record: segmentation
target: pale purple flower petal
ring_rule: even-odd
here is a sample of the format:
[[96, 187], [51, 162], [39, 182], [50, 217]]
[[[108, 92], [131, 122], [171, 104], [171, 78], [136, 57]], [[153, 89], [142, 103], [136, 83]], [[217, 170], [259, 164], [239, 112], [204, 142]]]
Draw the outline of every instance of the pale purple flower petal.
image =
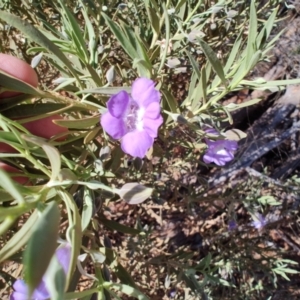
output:
[[144, 131], [139, 131], [137, 130], [132, 132], [128, 133], [122, 138], [121, 143], [121, 147], [124, 152], [130, 154], [131, 156], [136, 157], [143, 158], [146, 154], [148, 150], [152, 145], [154, 140], [152, 137], [150, 137], [148, 133]]
[[120, 92], [112, 96], [107, 103], [108, 110], [111, 115], [116, 118], [120, 118], [125, 114], [130, 101], [130, 99], [128, 93], [125, 91], [120, 91]]
[[252, 226], [257, 229], [260, 230], [267, 224], [267, 221], [264, 216], [258, 213], [255, 217], [254, 215], [254, 219], [251, 223]]
[[144, 118], [144, 130], [148, 133], [150, 137], [155, 138], [156, 138], [158, 133], [158, 129], [161, 125], [163, 123], [163, 119], [160, 115], [158, 118], [154, 120], [152, 119]]
[[155, 89], [155, 85], [154, 81], [151, 80], [146, 78], [138, 78], [133, 82], [132, 86], [132, 90], [131, 94], [133, 99], [136, 101], [139, 106], [147, 107], [150, 103], [155, 102], [160, 102], [160, 92]]
[[[10, 299], [11, 300], [29, 300], [28, 297], [28, 288], [24, 280], [18, 280], [14, 283], [13, 287], [15, 291], [11, 294]], [[34, 291], [30, 300], [44, 300], [49, 299], [50, 296], [45, 284], [44, 280], [42, 280], [38, 287]]]
[[228, 162], [234, 159], [234, 151], [236, 151], [238, 147], [238, 145], [236, 141], [221, 140], [216, 141], [212, 141], [206, 140], [207, 146], [208, 144], [208, 148], [203, 158], [204, 162], [207, 163], [215, 163], [216, 165], [223, 166]]
[[66, 243], [66, 244], [63, 245], [56, 250], [56, 254], [58, 261], [62, 267], [65, 273], [66, 274], [67, 274], [70, 266], [71, 253], [71, 249], [72, 250], [70, 245]]
[[230, 220], [228, 224], [228, 230], [231, 231], [237, 228], [237, 222], [236, 224], [235, 220]]
[[124, 136], [127, 132], [126, 124], [122, 118], [119, 119], [114, 117], [108, 112], [107, 112], [101, 116], [101, 125], [110, 136], [115, 139], [118, 139]]
[[143, 158], [153, 143], [158, 134], [158, 128], [163, 123], [163, 119], [160, 113], [160, 93], [156, 90], [154, 81], [146, 78], [137, 78], [132, 85], [132, 97], [130, 97], [124, 90], [111, 97], [107, 103], [108, 110], [101, 118], [101, 124], [105, 131], [114, 139], [121, 139], [121, 147], [124, 152], [133, 156]]
[[[37, 288], [34, 291], [31, 297], [31, 299], [28, 299], [28, 287], [26, 283], [22, 280], [20, 279], [15, 281], [13, 285], [14, 291], [10, 296], [10, 300], [45, 300], [50, 298], [50, 296], [44, 280], [44, 277], [41, 281], [41, 282]], [[57, 249], [55, 253], [56, 256], [65, 273], [66, 275], [67, 273], [70, 265], [71, 253], [71, 247], [70, 245], [66, 243]]]
[[160, 115], [160, 104], [157, 102], [151, 102], [147, 107], [144, 114], [144, 120], [145, 118], [152, 119], [157, 119]]
[[20, 280], [16, 280], [13, 285], [14, 290], [18, 290], [21, 293], [27, 293], [28, 289], [28, 288], [25, 282], [23, 281], [25, 280], [18, 279]]

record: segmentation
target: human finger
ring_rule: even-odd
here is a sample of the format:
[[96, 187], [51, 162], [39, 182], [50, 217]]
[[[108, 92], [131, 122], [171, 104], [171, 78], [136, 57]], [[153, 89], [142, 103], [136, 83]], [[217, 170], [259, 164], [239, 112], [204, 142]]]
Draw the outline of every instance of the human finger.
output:
[[[34, 69], [29, 65], [25, 62], [16, 57], [2, 53], [0, 53], [0, 70], [2, 70], [8, 74], [35, 87], [37, 87], [38, 83], [38, 78], [36, 73]], [[0, 99], [3, 98], [7, 98], [15, 96], [21, 93], [17, 92], [9, 91], [7, 91], [0, 94]]]

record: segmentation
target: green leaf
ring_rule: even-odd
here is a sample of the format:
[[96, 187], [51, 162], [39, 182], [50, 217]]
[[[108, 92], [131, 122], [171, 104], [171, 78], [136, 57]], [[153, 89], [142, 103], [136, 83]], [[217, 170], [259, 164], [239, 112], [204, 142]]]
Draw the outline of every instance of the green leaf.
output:
[[2, 10], [0, 13], [0, 18], [12, 26], [16, 28], [25, 34], [33, 41], [40, 45], [51, 52], [65, 65], [66, 65], [76, 79], [80, 81], [76, 72], [69, 61], [60, 49], [52, 42], [37, 29], [27, 21], [20, 18], [12, 14], [6, 12]]
[[236, 39], [234, 44], [231, 50], [225, 66], [224, 69], [224, 73], [228, 73], [233, 64], [235, 60], [239, 50], [240, 50], [240, 46], [242, 41], [241, 35], [242, 37], [242, 30], [239, 35]]
[[0, 186], [8, 192], [19, 204], [23, 204], [25, 201], [22, 195], [18, 190], [17, 187], [14, 182], [3, 169], [0, 168]]
[[148, 18], [150, 22], [150, 24], [153, 30], [153, 33], [157, 35], [155, 36], [158, 36], [160, 32], [160, 20], [158, 16], [157, 15], [157, 11], [151, 7], [147, 5], [146, 4], [147, 15], [148, 13]]
[[25, 140], [42, 147], [46, 154], [49, 160], [51, 167], [52, 173], [51, 171], [51, 176], [50, 181], [54, 181], [58, 176], [60, 172], [61, 167], [61, 163], [60, 154], [58, 150], [57, 149], [46, 142], [41, 138], [40, 138], [33, 136], [26, 135], [22, 135], [22, 136]]
[[147, 296], [138, 290], [128, 285], [123, 284], [111, 283], [106, 283], [106, 282], [103, 284], [104, 288], [108, 289], [114, 289], [123, 293], [129, 296], [134, 297], [140, 300], [150, 300]]
[[[56, 103], [47, 103], [47, 105], [44, 104], [46, 103], [35, 103], [33, 104], [24, 104], [18, 105], [10, 109], [5, 110], [3, 113], [6, 117], [15, 119], [18, 118], [25, 118], [35, 116], [40, 116], [49, 113], [53, 113], [53, 114], [57, 111], [62, 112], [62, 109], [66, 109], [65, 111], [70, 109], [70, 107], [68, 107], [64, 104]], [[72, 109], [76, 109], [73, 106]]]
[[122, 282], [120, 283], [126, 284], [132, 287], [136, 288], [136, 284], [134, 280], [130, 275], [128, 271], [127, 271], [119, 262], [114, 270], [114, 271], [117, 276], [117, 278]]
[[243, 107], [246, 107], [254, 105], [258, 103], [263, 99], [259, 98], [254, 98], [256, 99], [252, 99], [243, 103], [238, 104], [232, 103], [229, 104], [224, 107], [227, 110], [231, 112], [232, 111], [234, 111]]
[[39, 284], [44, 274], [57, 247], [57, 242], [59, 226], [60, 215], [58, 205], [54, 201], [47, 205], [47, 206], [41, 214], [34, 226], [33, 232], [25, 251], [23, 260], [25, 268], [25, 274], [26, 282], [28, 284], [30, 295]]
[[192, 66], [194, 73], [195, 74], [197, 75], [197, 79], [200, 80], [201, 75], [199, 69], [199, 65], [194, 58], [189, 52], [190, 51], [186, 51], [186, 53], [188, 56]]
[[132, 66], [138, 70], [138, 73], [140, 77], [151, 78], [151, 69], [149, 69], [148, 65], [144, 59], [136, 58], [133, 60], [133, 64]]
[[166, 89], [161, 89], [161, 91], [165, 100], [168, 105], [169, 108], [172, 113], [177, 113], [177, 105], [176, 101], [171, 93]]
[[69, 243], [70, 241], [72, 252], [70, 262], [70, 266], [69, 271], [67, 275], [67, 280], [66, 287], [69, 287], [72, 277], [73, 272], [76, 267], [78, 257], [80, 253], [81, 244], [82, 240], [82, 236], [81, 219], [79, 213], [78, 208], [73, 198], [67, 191], [63, 190], [58, 190], [57, 192], [59, 196], [65, 203], [66, 208], [68, 212], [68, 218], [69, 224], [67, 232], [67, 239]]
[[[22, 93], [33, 95], [38, 97], [43, 95], [39, 93], [39, 91], [30, 85], [0, 70], [0, 78], [1, 86], [9, 90], [16, 91]], [[0, 12], [0, 17], [1, 15], [1, 10]]]
[[122, 186], [123, 187], [115, 192], [124, 200], [129, 204], [139, 204], [143, 202], [148, 198], [150, 197], [154, 189], [146, 187], [138, 183], [126, 183], [126, 184]]
[[157, 74], [161, 74], [161, 70], [162, 70], [165, 64], [169, 46], [170, 38], [170, 22], [168, 13], [166, 7], [166, 5], [163, 1], [162, 3], [164, 14], [163, 14], [165, 25], [165, 45], [166, 45], [160, 59], [160, 64], [158, 69]]
[[117, 39], [120, 43], [123, 48], [128, 55], [133, 59], [138, 57], [136, 50], [130, 40], [127, 38], [118, 25], [116, 25], [116, 22], [112, 21], [106, 14], [102, 12], [102, 15], [106, 23]]
[[247, 46], [246, 59], [245, 61], [247, 69], [249, 66], [249, 64], [253, 56], [257, 49], [256, 43], [257, 33], [257, 18], [255, 6], [255, 1], [251, 1], [250, 8], [250, 19], [249, 28]]
[[66, 28], [69, 33], [70, 33], [72, 37], [72, 41], [74, 42], [78, 55], [80, 56], [83, 62], [88, 62], [88, 53], [86, 49], [85, 41], [83, 37], [83, 33], [73, 15], [66, 6], [65, 7], [64, 1], [59, 0], [59, 2], [62, 8], [62, 15], [64, 19], [64, 25], [68, 28]]
[[226, 136], [228, 140], [234, 140], [238, 141], [247, 137], [247, 134], [242, 131], [238, 129], [232, 128], [234, 129], [227, 130], [225, 133]]
[[102, 87], [90, 89], [85, 89], [78, 92], [76, 93], [79, 94], [92, 93], [107, 95], [113, 95], [121, 91], [125, 91], [129, 93], [131, 92], [131, 87], [127, 87], [126, 86], [122, 87]]
[[268, 195], [264, 195], [266, 196], [262, 196], [257, 199], [257, 201], [263, 204], [264, 205], [269, 205], [274, 206], [282, 204], [280, 203], [282, 202], [277, 201], [274, 196]]
[[1, 248], [0, 253], [0, 263], [6, 260], [10, 257], [16, 253], [26, 244], [30, 237], [34, 228], [34, 224], [35, 224], [38, 218], [38, 214], [36, 210], [13, 236], [9, 241], [5, 243], [5, 245]]
[[89, 127], [93, 126], [98, 123], [99, 123], [100, 119], [98, 115], [97, 117], [92, 117], [79, 119], [73, 120], [55, 120], [54, 123], [60, 126], [68, 128], [84, 129], [88, 129]]
[[205, 55], [209, 61], [211, 63], [212, 67], [219, 77], [225, 86], [227, 86], [227, 85], [223, 69], [221, 63], [217, 57], [217, 56], [209, 45], [199, 38], [197, 38], [203, 51]]
[[83, 199], [83, 203], [82, 220], [82, 231], [84, 231], [88, 226], [91, 221], [93, 213], [93, 209], [94, 197], [93, 192], [89, 189], [85, 187], [84, 190]]
[[58, 260], [56, 256], [57, 255], [54, 255], [51, 260], [50, 264], [44, 277], [50, 296], [51, 300], [59, 300], [63, 299], [65, 288], [66, 280], [66, 276], [63, 269]]
[[111, 229], [120, 232], [128, 234], [134, 234], [132, 235], [140, 234], [140, 230], [126, 226], [114, 221], [106, 219], [104, 216], [99, 216], [99, 220], [100, 220], [102, 224]]
[[115, 189], [107, 186], [104, 184], [100, 182], [95, 180], [92, 180], [88, 182], [77, 181], [77, 183], [88, 187], [89, 188], [93, 190], [102, 189], [110, 192], [115, 193]]

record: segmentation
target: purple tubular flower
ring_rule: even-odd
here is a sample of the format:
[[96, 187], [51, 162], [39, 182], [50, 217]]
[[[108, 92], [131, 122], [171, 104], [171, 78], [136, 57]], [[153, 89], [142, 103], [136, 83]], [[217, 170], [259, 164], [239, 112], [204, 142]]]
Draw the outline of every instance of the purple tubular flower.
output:
[[108, 111], [102, 115], [100, 122], [105, 131], [114, 139], [121, 139], [121, 147], [124, 152], [134, 157], [143, 158], [149, 149], [153, 144], [154, 140], [157, 136], [158, 127], [162, 124], [163, 119], [160, 113], [160, 102], [161, 94], [154, 88], [155, 83], [151, 80], [146, 78], [138, 78], [133, 82], [131, 96], [127, 92], [122, 91], [111, 97], [107, 103]]
[[236, 229], [237, 228], [237, 224], [235, 220], [230, 220], [228, 224], [228, 230], [231, 231]]
[[215, 163], [216, 165], [223, 166], [228, 162], [229, 162], [234, 159], [234, 153], [237, 149], [238, 148], [238, 144], [236, 141], [232, 140], [220, 140], [214, 141], [206, 140], [206, 141], [208, 148], [206, 152], [203, 157], [204, 162], [207, 163]]
[[[44, 277], [39, 285], [34, 291], [30, 299], [28, 299], [28, 287], [24, 280], [19, 279], [15, 281], [13, 285], [14, 291], [10, 296], [10, 300], [45, 300], [50, 298], [50, 295], [45, 282]], [[55, 254], [57, 258], [65, 273], [66, 275], [67, 273], [69, 268], [71, 255], [71, 248], [69, 244], [65, 244], [57, 249]]]
[[254, 219], [251, 223], [252, 226], [257, 229], [260, 230], [267, 224], [267, 221], [264, 216], [258, 213], [255, 217], [254, 215]]

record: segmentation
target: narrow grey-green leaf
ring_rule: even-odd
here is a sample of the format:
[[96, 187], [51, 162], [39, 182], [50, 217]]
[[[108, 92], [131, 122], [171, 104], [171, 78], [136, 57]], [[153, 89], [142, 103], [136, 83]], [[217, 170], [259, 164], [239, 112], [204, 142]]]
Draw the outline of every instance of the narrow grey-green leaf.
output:
[[94, 196], [92, 191], [86, 187], [84, 187], [83, 202], [82, 218], [81, 219], [82, 224], [81, 226], [83, 231], [86, 229], [91, 221], [93, 214], [93, 196]]
[[60, 172], [61, 166], [60, 152], [54, 147], [49, 144], [44, 140], [40, 138], [33, 136], [26, 135], [22, 135], [22, 136], [25, 140], [42, 147], [46, 154], [49, 160], [51, 167], [51, 176], [50, 180], [53, 181], [57, 178]]
[[30, 237], [33, 229], [38, 217], [37, 211], [35, 211], [22, 226], [13, 236], [9, 241], [5, 243], [5, 245], [1, 248], [0, 253], [0, 263], [4, 261], [13, 255], [18, 251], [26, 244]]
[[81, 57], [84, 62], [88, 62], [88, 52], [87, 52], [82, 30], [80, 29], [79, 25], [74, 16], [69, 10], [64, 3], [66, 1], [59, 0], [59, 2], [62, 8], [63, 14], [62, 14], [65, 20], [66, 25], [69, 26], [69, 30], [72, 36], [72, 39], [76, 46], [77, 50]]
[[51, 52], [65, 65], [66, 65], [76, 79], [79, 81], [78, 75], [67, 58], [65, 56], [61, 50], [52, 42], [37, 29], [27, 21], [20, 18], [12, 14], [6, 12], [2, 10], [0, 13], [0, 18], [12, 26], [16, 28], [25, 34], [33, 41], [45, 48]]
[[255, 1], [251, 1], [250, 6], [250, 19], [248, 36], [246, 58], [246, 67], [248, 67], [251, 59], [257, 48], [256, 44], [257, 34], [257, 18], [255, 5]]
[[31, 62], [31, 66], [32, 68], [36, 68], [39, 64], [43, 56], [43, 53], [42, 52], [33, 57], [32, 61]]
[[211, 63], [212, 67], [219, 77], [225, 86], [227, 86], [227, 85], [223, 69], [221, 63], [217, 57], [217, 56], [210, 46], [205, 42], [202, 40], [198, 38], [198, 40], [203, 51], [205, 55], [209, 61]]
[[102, 11], [102, 15], [106, 23], [117, 39], [120, 43], [123, 48], [132, 59], [138, 57], [136, 50], [132, 45], [132, 44], [122, 31], [118, 25], [113, 21], [104, 13]]
[[177, 111], [177, 104], [175, 99], [171, 93], [166, 89], [161, 89], [161, 91], [163, 95], [163, 97], [167, 103], [171, 112], [174, 113], [178, 112]]
[[107, 95], [113, 95], [121, 91], [125, 91], [129, 93], [131, 92], [131, 87], [127, 87], [126, 86], [122, 87], [102, 87], [89, 89], [85, 89], [78, 92], [77, 93], [77, 94], [92, 93]]
[[63, 127], [70, 128], [83, 129], [87, 129], [100, 121], [99, 116], [95, 117], [84, 118], [79, 120], [78, 119], [74, 120], [55, 120], [54, 123]]
[[115, 221], [110, 220], [106, 218], [105, 217], [100, 215], [101, 216], [98, 216], [99, 219], [103, 225], [113, 230], [117, 230], [116, 231], [128, 234], [132, 234], [135, 235], [140, 233], [140, 230], [123, 225]]
[[143, 202], [148, 198], [150, 197], [154, 189], [146, 187], [138, 183], [128, 183], [124, 185], [123, 185], [121, 189], [117, 190], [116, 193], [129, 204], [139, 204]]
[[123, 284], [111, 283], [104, 283], [103, 285], [106, 289], [110, 289], [112, 288], [117, 290], [129, 296], [136, 298], [140, 300], [150, 300], [147, 296], [138, 290], [128, 285]]
[[12, 179], [11, 179], [5, 171], [0, 168], [0, 186], [2, 186], [4, 190], [8, 191], [13, 197], [13, 198], [21, 204], [24, 203], [24, 199], [22, 195], [18, 190]]
[[150, 24], [153, 30], [153, 33], [157, 35], [158, 36], [160, 32], [160, 21], [157, 15], [158, 11], [157, 11], [148, 5], [146, 5], [147, 15], [148, 13], [148, 18], [150, 22]]
[[[0, 77], [1, 87], [3, 87], [10, 90], [19, 92], [36, 96], [42, 96], [39, 91], [30, 85], [0, 70]], [[1, 15], [1, 10], [0, 13]]]
[[135, 288], [136, 286], [136, 284], [134, 280], [130, 275], [130, 273], [121, 265], [123, 264], [118, 263], [116, 267], [115, 272], [118, 278], [121, 282], [121, 283], [126, 284], [130, 286]]
[[189, 52], [190, 51], [186, 51], [186, 53], [188, 56], [190, 61], [193, 68], [194, 73], [197, 75], [198, 80], [200, 80], [201, 75], [199, 69], [199, 65], [194, 58]]
[[[39, 115], [40, 116], [49, 113], [55, 113], [55, 111], [59, 111], [61, 113], [63, 108], [65, 108], [64, 112], [71, 109], [70, 105], [68, 108], [65, 104], [55, 103], [47, 103], [47, 105], [44, 104], [46, 103], [35, 103], [33, 104], [21, 104], [14, 107], [10, 109], [5, 110], [3, 113], [6, 117], [13, 118], [13, 119], [20, 118], [24, 119], [25, 118]], [[72, 106], [72, 111], [76, 108]]]
[[58, 260], [55, 254], [52, 258], [46, 273], [44, 277], [47, 288], [48, 288], [51, 300], [59, 300], [63, 299], [66, 281], [66, 276], [63, 269]]
[[114, 82], [116, 76], [115, 71], [115, 67], [113, 66], [112, 65], [106, 73], [106, 78], [109, 84], [113, 83], [113, 80]]
[[34, 290], [39, 284], [44, 274], [57, 247], [57, 240], [58, 236], [59, 224], [60, 215], [58, 205], [54, 202], [50, 202], [47, 206], [38, 219], [34, 226], [33, 232], [25, 251], [23, 260], [25, 268], [25, 275], [27, 286], [28, 284], [30, 295]]

